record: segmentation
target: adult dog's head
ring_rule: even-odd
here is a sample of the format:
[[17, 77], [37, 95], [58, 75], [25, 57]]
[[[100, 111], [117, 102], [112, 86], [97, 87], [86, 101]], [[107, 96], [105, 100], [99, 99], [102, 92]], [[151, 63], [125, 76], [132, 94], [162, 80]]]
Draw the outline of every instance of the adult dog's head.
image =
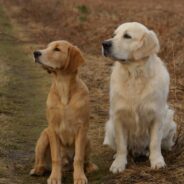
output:
[[77, 71], [78, 66], [84, 63], [85, 62], [79, 49], [75, 46], [74, 47], [71, 43], [61, 40], [63, 41], [55, 41], [48, 44], [47, 48], [42, 50], [38, 50], [34, 51], [33, 55], [34, 55], [35, 62], [40, 64], [42, 65], [44, 69], [46, 69], [49, 73], [59, 71], [70, 72], [72, 73]]
[[131, 22], [129, 23], [125, 23], [121, 25], [115, 30], [113, 38], [106, 40], [102, 43], [102, 51], [104, 56], [113, 58], [113, 59], [121, 62], [125, 62], [129, 60], [139, 60], [150, 56], [150, 55], [158, 53], [159, 49], [159, 43], [158, 39], [156, 35], [153, 31], [149, 30], [143, 25], [139, 23], [135, 22]]

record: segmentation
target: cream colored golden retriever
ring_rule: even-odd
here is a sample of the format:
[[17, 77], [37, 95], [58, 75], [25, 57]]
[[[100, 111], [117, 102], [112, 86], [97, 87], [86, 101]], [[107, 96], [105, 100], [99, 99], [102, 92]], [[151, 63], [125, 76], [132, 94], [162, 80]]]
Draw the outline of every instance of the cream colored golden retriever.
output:
[[156, 35], [153, 31], [149, 30], [143, 25], [139, 23], [134, 22], [130, 23], [124, 23], [117, 28], [114, 33], [114, 37], [103, 42], [103, 54], [112, 58], [116, 61], [112, 71], [110, 85], [110, 118], [106, 125], [106, 130], [104, 143], [116, 150], [115, 158], [110, 168], [113, 173], [117, 173], [121, 172], [126, 168], [128, 149], [134, 154], [145, 154], [149, 147], [149, 157], [152, 169], [158, 169], [166, 166], [165, 162], [161, 152], [161, 148], [171, 149], [174, 143], [173, 139], [176, 132], [176, 125], [173, 119], [174, 112], [168, 107], [167, 102], [170, 81], [169, 74], [165, 66], [157, 54], [159, 50], [159, 42]]
[[35, 158], [35, 165], [29, 174], [34, 175], [43, 175], [47, 168], [46, 158], [50, 152], [52, 171], [51, 169], [51, 174], [48, 180], [48, 184], [62, 184], [62, 174], [65, 166], [71, 162], [73, 163], [74, 171], [73, 176], [74, 180], [74, 184], [87, 184], [87, 179], [85, 175], [84, 168], [88, 172], [90, 172], [97, 169], [97, 167], [89, 161], [90, 143], [87, 137], [87, 133], [89, 124], [89, 94], [87, 86], [82, 81], [77, 74], [78, 67], [85, 62], [79, 49], [66, 41], [55, 41], [50, 43], [46, 49], [35, 51], [34, 54], [35, 62], [40, 64], [50, 73], [52, 73], [53, 77], [52, 83], [47, 100], [47, 113], [48, 127], [42, 133], [37, 143]]

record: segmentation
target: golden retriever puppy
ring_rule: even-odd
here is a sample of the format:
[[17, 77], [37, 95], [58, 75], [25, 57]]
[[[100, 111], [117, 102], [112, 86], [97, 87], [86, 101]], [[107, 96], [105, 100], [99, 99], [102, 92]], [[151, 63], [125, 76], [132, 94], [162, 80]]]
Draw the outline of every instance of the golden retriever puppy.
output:
[[87, 87], [77, 74], [78, 67], [85, 62], [79, 49], [66, 41], [55, 41], [50, 43], [46, 49], [35, 51], [34, 54], [35, 62], [41, 64], [47, 71], [53, 75], [52, 83], [47, 100], [47, 114], [48, 126], [41, 134], [36, 146], [35, 155], [35, 165], [29, 174], [34, 175], [42, 175], [46, 170], [46, 157], [50, 154], [51, 165], [52, 167], [50, 176], [48, 180], [48, 184], [62, 184], [62, 175], [65, 165], [71, 161], [73, 161], [73, 165], [74, 171], [73, 176], [74, 180], [74, 184], [87, 184], [87, 180], [84, 169], [88, 172], [98, 169], [97, 167], [89, 161], [90, 143], [87, 134], [89, 123], [89, 93]]
[[167, 102], [170, 81], [169, 74], [165, 66], [157, 54], [159, 50], [159, 42], [156, 35], [153, 31], [149, 30], [143, 25], [139, 23], [133, 22], [131, 23], [125, 23], [121, 25], [115, 30], [113, 38], [107, 40], [102, 43], [103, 49], [103, 54], [110, 57], [116, 61], [112, 71], [110, 83], [110, 116], [109, 120], [106, 124], [106, 130], [104, 143], [116, 150], [115, 158], [110, 168], [113, 173], [117, 173], [121, 172], [126, 168], [128, 149], [134, 154], [145, 154], [149, 147], [149, 157], [152, 169], [158, 169], [166, 166], [165, 162], [161, 152], [161, 148], [171, 149], [174, 143], [173, 139], [176, 132], [176, 125], [173, 119], [174, 112], [168, 107]]

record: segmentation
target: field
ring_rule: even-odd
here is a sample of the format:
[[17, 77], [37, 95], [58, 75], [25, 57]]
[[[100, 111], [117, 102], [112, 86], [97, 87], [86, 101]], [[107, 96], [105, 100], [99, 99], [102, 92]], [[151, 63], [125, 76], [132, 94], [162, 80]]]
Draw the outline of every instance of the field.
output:
[[[140, 1], [132, 0], [127, 1], [119, 0], [42, 0], [0, 0], [0, 127], [0, 184], [45, 184], [48, 176], [40, 177], [30, 177], [29, 172], [34, 162], [34, 147], [37, 139], [40, 133], [47, 125], [45, 118], [45, 103], [50, 84], [50, 76], [38, 66], [33, 63], [32, 56], [32, 52], [37, 48], [44, 48], [50, 41], [64, 39], [69, 41], [81, 48], [87, 61], [80, 71], [81, 78], [85, 81], [89, 88], [91, 97], [91, 111], [89, 137], [91, 138], [93, 147], [92, 152], [92, 159], [99, 167], [99, 171], [88, 176], [90, 184], [184, 184], [184, 178], [184, 77], [184, 0], [138, 0]], [[115, 28], [120, 24], [129, 21], [135, 21], [140, 22], [156, 32], [160, 41], [161, 49], [159, 55], [166, 64], [171, 76], [170, 92], [168, 101], [170, 105], [175, 111], [175, 120], [178, 125], [178, 132], [176, 144], [171, 152], [163, 152], [167, 164], [167, 168], [157, 171], [151, 170], [148, 159], [141, 160], [128, 157], [128, 166], [123, 174], [113, 175], [109, 172], [109, 168], [112, 161], [113, 151], [106, 147], [102, 146], [104, 134], [104, 127], [105, 123], [108, 119], [109, 99], [109, 79], [113, 62], [101, 56], [101, 42], [111, 36]], [[72, 184], [72, 173], [67, 173], [63, 183], [68, 184]]]

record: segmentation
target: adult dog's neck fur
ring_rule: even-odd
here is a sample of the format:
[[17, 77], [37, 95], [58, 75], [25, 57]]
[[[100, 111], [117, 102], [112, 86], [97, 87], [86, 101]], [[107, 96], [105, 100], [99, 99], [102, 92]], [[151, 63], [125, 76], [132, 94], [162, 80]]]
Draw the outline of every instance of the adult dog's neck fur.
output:
[[63, 105], [67, 105], [69, 103], [72, 89], [74, 89], [76, 85], [77, 81], [77, 72], [73, 73], [70, 73], [61, 71], [57, 71], [54, 75], [54, 77], [53, 82], [55, 86], [58, 93], [59, 99], [60, 97], [61, 102]]
[[139, 60], [133, 60], [126, 63], [124, 63], [121, 65], [124, 69], [125, 70], [126, 70], [128, 75], [133, 77], [135, 78], [151, 76], [153, 72], [151, 69], [152, 67], [153, 62], [152, 64], [153, 57], [158, 57], [155, 55], [151, 55], [153, 56], [143, 58]]

